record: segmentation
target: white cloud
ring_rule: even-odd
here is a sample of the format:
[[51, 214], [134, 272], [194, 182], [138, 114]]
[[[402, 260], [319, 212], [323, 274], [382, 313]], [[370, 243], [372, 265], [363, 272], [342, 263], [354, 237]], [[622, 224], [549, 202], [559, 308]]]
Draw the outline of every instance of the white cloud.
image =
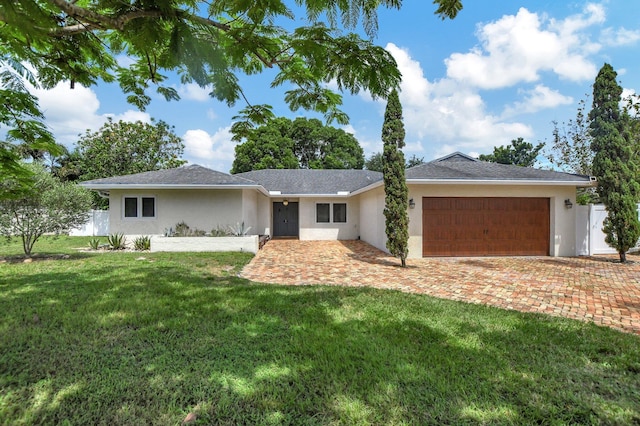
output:
[[419, 154], [434, 144], [444, 144], [436, 153], [444, 155], [459, 150], [465, 152], [486, 150], [517, 137], [530, 137], [533, 133], [531, 127], [522, 123], [506, 121], [487, 112], [485, 103], [477, 92], [455, 80], [445, 78], [431, 83], [425, 76], [419, 63], [410, 57], [409, 52], [390, 43], [385, 47], [395, 58], [403, 77], [401, 85], [400, 99], [403, 106], [403, 116], [408, 140], [407, 151]]
[[56, 138], [57, 142], [70, 146], [78, 140], [78, 136], [87, 130], [96, 132], [110, 117], [115, 120], [151, 122], [149, 114], [135, 110], [128, 110], [120, 114], [113, 114], [109, 113], [99, 114], [100, 103], [95, 92], [90, 89], [77, 84], [72, 90], [68, 82], [61, 82], [53, 88], [48, 90], [31, 88], [31, 92], [38, 97], [40, 106], [45, 116], [46, 123]]
[[640, 38], [640, 30], [628, 30], [624, 28], [615, 29], [613, 28], [608, 28], [602, 31], [601, 38], [602, 43], [608, 46], [615, 46], [613, 47], [628, 45], [636, 43]]
[[185, 144], [185, 157], [191, 163], [196, 163], [223, 172], [228, 172], [231, 168], [232, 163], [235, 156], [235, 149], [236, 143], [231, 140], [230, 127], [219, 128], [215, 134], [211, 135], [204, 130], [198, 129], [188, 130], [182, 137]]
[[204, 88], [195, 83], [188, 83], [178, 87], [178, 93], [182, 99], [195, 101], [200, 102], [205, 102], [211, 99], [209, 94], [212, 90], [210, 86], [204, 87]]
[[513, 104], [512, 106], [507, 106], [502, 116], [504, 118], [513, 116], [522, 113], [534, 113], [543, 109], [554, 108], [561, 105], [567, 105], [573, 103], [573, 98], [569, 96], [563, 96], [560, 92], [538, 83], [533, 90], [521, 91], [525, 96], [524, 100]]
[[552, 72], [567, 80], [581, 82], [593, 79], [597, 72], [596, 66], [589, 60], [587, 56], [601, 50], [601, 45], [590, 41], [587, 31], [589, 27], [604, 22], [605, 16], [602, 5], [588, 4], [582, 13], [558, 21], [530, 12], [524, 8], [520, 8], [516, 15], [506, 15], [498, 20], [479, 27], [477, 33], [481, 44], [467, 53], [454, 53], [445, 60], [448, 77], [475, 87], [486, 89], [509, 87], [521, 82], [535, 82], [539, 80], [541, 72]]
[[216, 113], [212, 108], [209, 108], [206, 114], [208, 119], [209, 118], [210, 120], [214, 120], [218, 118], [218, 117]]

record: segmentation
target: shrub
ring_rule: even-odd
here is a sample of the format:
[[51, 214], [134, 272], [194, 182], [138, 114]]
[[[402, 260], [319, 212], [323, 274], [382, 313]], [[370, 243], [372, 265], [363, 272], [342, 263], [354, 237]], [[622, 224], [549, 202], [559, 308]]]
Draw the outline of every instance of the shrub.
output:
[[3, 167], [2, 150], [3, 142], [0, 141], [0, 193], [10, 195], [0, 198], [0, 234], [9, 238], [16, 236], [21, 238], [25, 256], [30, 256], [34, 245], [40, 237], [48, 233], [55, 234], [65, 233], [68, 229], [83, 225], [86, 221], [91, 204], [91, 195], [88, 190], [74, 183], [68, 182], [64, 183], [56, 178], [38, 162], [18, 166], [29, 172], [29, 178], [21, 184], [5, 177], [6, 171]]
[[229, 230], [231, 235], [234, 236], [244, 236], [248, 233], [251, 228], [251, 226], [245, 228], [245, 224], [243, 221], [242, 223], [238, 223], [234, 226], [229, 226]]
[[190, 232], [191, 231], [189, 226], [183, 221], [176, 224], [174, 234], [175, 236], [180, 237], [188, 236]]
[[170, 234], [167, 236], [184, 237], [202, 237], [206, 235], [205, 231], [196, 228], [192, 229], [183, 221], [178, 223], [177, 223], [175, 227], [175, 232], [171, 233], [172, 229], [170, 227], [169, 232]]
[[126, 239], [124, 235], [122, 234], [112, 234], [108, 236], [107, 241], [109, 245], [109, 249], [112, 250], [122, 250], [126, 248]]
[[223, 237], [231, 235], [229, 234], [231, 233], [227, 230], [219, 227], [215, 227], [217, 228], [212, 229], [210, 233], [210, 236], [213, 237]]
[[100, 240], [97, 238], [91, 238], [93, 239], [89, 240], [89, 245], [92, 250], [98, 250], [98, 249], [100, 245]]
[[148, 236], [139, 236], [134, 240], [133, 244], [136, 251], [149, 251], [150, 249], [151, 242], [151, 238]]

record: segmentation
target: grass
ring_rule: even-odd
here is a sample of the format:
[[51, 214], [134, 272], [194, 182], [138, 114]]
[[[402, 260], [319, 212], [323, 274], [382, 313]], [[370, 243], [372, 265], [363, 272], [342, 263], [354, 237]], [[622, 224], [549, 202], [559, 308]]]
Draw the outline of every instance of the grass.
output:
[[[384, 290], [331, 287], [292, 287], [256, 284], [237, 277], [238, 270], [251, 259], [247, 254], [147, 253], [78, 253], [73, 247], [86, 247], [89, 238], [64, 238], [36, 243], [43, 257], [25, 265], [17, 260], [21, 248], [16, 243], [0, 245], [0, 254], [13, 260], [0, 264], [0, 424], [179, 424], [190, 412], [198, 415], [195, 424], [331, 425], [498, 424], [639, 424], [640, 420], [640, 337], [589, 324], [539, 315], [526, 314]], [[68, 259], [52, 258], [51, 253], [69, 253]]]

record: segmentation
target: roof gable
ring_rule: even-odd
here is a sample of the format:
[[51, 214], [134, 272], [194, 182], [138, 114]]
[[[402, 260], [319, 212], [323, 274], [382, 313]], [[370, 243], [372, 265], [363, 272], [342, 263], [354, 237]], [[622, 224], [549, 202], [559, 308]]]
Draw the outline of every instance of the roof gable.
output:
[[431, 162], [465, 162], [469, 161], [474, 162], [480, 161], [475, 158], [461, 152], [457, 151], [453, 153], [433, 160]]

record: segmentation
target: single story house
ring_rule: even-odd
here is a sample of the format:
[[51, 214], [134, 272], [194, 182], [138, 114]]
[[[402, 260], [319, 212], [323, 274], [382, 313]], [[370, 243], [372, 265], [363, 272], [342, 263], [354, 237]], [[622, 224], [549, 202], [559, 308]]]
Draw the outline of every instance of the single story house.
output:
[[[161, 235], [168, 229], [183, 221], [191, 227], [207, 231], [244, 222], [252, 234], [268, 235], [274, 238], [298, 238], [302, 240], [336, 240], [361, 239], [385, 251], [384, 187], [382, 173], [365, 170], [260, 170], [231, 175], [194, 165], [177, 168], [87, 181], [81, 184], [110, 198], [110, 231], [130, 235]], [[574, 208], [576, 188], [596, 185], [594, 179], [587, 176], [479, 161], [462, 153], [458, 152], [406, 170], [406, 179], [409, 190], [409, 257], [436, 256], [538, 255], [561, 256], [576, 256], [576, 216]]]

